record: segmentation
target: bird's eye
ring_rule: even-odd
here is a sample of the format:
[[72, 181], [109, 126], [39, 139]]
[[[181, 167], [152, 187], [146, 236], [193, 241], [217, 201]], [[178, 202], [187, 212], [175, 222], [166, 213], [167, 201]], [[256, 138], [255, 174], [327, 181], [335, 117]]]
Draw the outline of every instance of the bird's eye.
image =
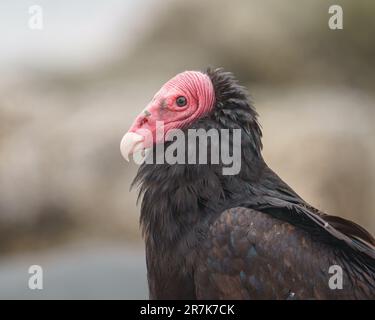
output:
[[187, 101], [186, 97], [182, 96], [178, 96], [180, 97], [177, 97], [176, 102], [177, 106], [181, 107], [186, 106], [187, 102]]

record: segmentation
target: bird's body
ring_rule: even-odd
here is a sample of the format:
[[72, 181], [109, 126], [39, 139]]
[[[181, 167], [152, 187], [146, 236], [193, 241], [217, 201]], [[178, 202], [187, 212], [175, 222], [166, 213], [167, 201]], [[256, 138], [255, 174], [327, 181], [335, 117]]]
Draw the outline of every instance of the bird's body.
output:
[[[181, 128], [185, 131], [192, 128], [208, 129], [241, 129], [241, 171], [235, 175], [222, 175], [223, 164], [142, 164], [134, 183], [140, 185], [140, 192], [143, 196], [141, 211], [141, 223], [145, 239], [150, 298], [156, 299], [375, 299], [375, 259], [374, 240], [364, 229], [349, 221], [319, 212], [304, 201], [266, 165], [261, 154], [261, 131], [257, 121], [257, 114], [249, 102], [245, 90], [238, 85], [231, 74], [216, 69], [207, 73], [215, 91], [215, 101], [213, 107]], [[342, 287], [332, 287], [333, 268], [338, 266], [342, 271]], [[208, 143], [207, 150], [217, 147]], [[164, 141], [167, 146], [172, 142]]]

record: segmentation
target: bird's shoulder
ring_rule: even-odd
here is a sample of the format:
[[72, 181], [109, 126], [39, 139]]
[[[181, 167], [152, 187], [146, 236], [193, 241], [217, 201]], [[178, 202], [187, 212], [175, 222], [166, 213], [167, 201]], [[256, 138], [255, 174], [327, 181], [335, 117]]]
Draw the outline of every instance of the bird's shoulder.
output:
[[210, 241], [206, 244], [217, 245], [219, 246], [227, 243], [231, 249], [242, 249], [241, 242], [248, 244], [259, 242], [258, 246], [265, 246], [269, 243], [276, 243], [274, 241], [281, 238], [294, 236], [293, 238], [309, 237], [308, 233], [285, 221], [283, 221], [261, 211], [255, 209], [242, 207], [234, 207], [221, 212], [211, 224], [208, 231], [208, 239], [214, 240], [212, 244]]

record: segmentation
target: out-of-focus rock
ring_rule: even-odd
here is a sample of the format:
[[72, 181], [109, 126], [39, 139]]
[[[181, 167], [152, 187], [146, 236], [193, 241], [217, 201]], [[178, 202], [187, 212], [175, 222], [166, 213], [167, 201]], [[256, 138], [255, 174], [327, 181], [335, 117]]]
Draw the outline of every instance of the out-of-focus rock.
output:
[[368, 0], [361, 1], [339, 0], [333, 4], [342, 6], [344, 13], [344, 30], [330, 30], [328, 26], [330, 4], [323, 0], [314, 1], [304, 0], [296, 2], [292, 0], [283, 1], [273, 0], [264, 1], [258, 0], [237, 0], [228, 2], [224, 0], [207, 1], [193, 0], [188, 2], [176, 1], [168, 1], [158, 6], [159, 19], [151, 26], [129, 55], [110, 65], [108, 71], [117, 74], [130, 74], [137, 76], [140, 70], [145, 70], [147, 74], [160, 73], [167, 76], [185, 69], [205, 69], [208, 65], [221, 66], [232, 71], [243, 81], [269, 85], [274, 84], [296, 83], [310, 81], [319, 85], [337, 83], [344, 85], [364, 87], [372, 90], [375, 79], [375, 44], [372, 40], [375, 28], [375, 2]]

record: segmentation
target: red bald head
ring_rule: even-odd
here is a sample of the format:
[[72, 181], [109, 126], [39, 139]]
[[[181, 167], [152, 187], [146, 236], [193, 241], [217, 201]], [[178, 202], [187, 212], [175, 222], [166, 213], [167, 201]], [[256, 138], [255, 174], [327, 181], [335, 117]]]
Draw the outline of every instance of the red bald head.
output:
[[[214, 105], [215, 96], [213, 85], [208, 75], [195, 71], [186, 71], [179, 74], [167, 82], [155, 95], [152, 100], [139, 116], [135, 120], [128, 132], [124, 137], [121, 143], [121, 152], [127, 160], [129, 155], [137, 150], [151, 147], [153, 143], [163, 142], [169, 130], [183, 128], [187, 126], [211, 111]], [[163, 122], [164, 128], [164, 136], [156, 135], [156, 125], [157, 121]], [[150, 137], [151, 132], [152, 138]]]

